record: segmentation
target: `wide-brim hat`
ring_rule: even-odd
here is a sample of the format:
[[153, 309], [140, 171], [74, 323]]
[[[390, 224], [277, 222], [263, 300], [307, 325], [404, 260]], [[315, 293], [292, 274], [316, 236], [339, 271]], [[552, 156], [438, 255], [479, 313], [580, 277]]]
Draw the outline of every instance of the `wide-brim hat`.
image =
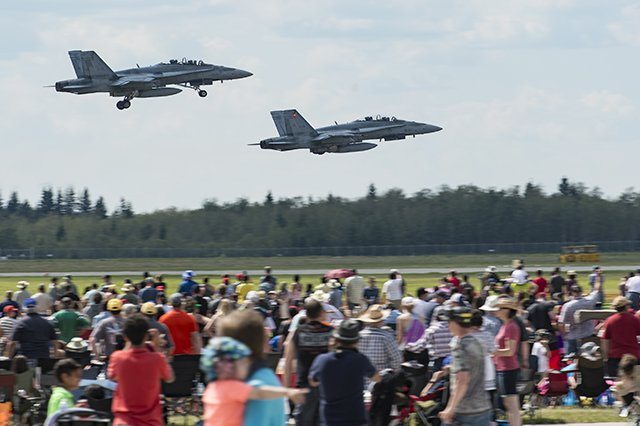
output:
[[498, 296], [496, 295], [491, 295], [486, 298], [486, 299], [484, 303], [479, 309], [484, 311], [487, 312], [495, 312], [499, 310], [501, 308], [496, 307], [496, 304], [498, 300]]
[[122, 286], [121, 291], [126, 292], [132, 291], [136, 289], [135, 288], [133, 285], [127, 283]]
[[495, 306], [499, 309], [505, 308], [517, 311], [519, 308], [518, 304], [516, 300], [512, 298], [506, 298], [502, 297], [504, 298], [498, 298], [495, 304]]
[[65, 349], [73, 351], [83, 351], [88, 349], [88, 342], [79, 337], [74, 337], [66, 344]]
[[489, 267], [485, 268], [485, 272], [490, 272], [492, 273], [497, 271], [497, 267], [495, 266], [487, 266]]
[[612, 300], [612, 307], [615, 308], [621, 308], [629, 305], [632, 303], [626, 297], [622, 296], [618, 296]]
[[17, 288], [21, 289], [25, 289], [29, 284], [29, 282], [25, 281], [19, 281], [17, 284]]
[[342, 321], [337, 329], [333, 333], [333, 337], [342, 341], [353, 342], [360, 340], [360, 331], [362, 328], [362, 323], [356, 319], [350, 318]]
[[327, 302], [329, 298], [329, 294], [324, 292], [323, 290], [319, 289], [320, 290], [316, 290], [311, 294], [310, 298], [320, 302]]
[[572, 270], [568, 271], [567, 274], [569, 276], [573, 276], [571, 275], [575, 276], [577, 275], [576, 271]]
[[362, 315], [357, 318], [364, 323], [377, 323], [383, 321], [390, 315], [391, 311], [383, 308], [383, 305], [375, 304], [369, 307]]

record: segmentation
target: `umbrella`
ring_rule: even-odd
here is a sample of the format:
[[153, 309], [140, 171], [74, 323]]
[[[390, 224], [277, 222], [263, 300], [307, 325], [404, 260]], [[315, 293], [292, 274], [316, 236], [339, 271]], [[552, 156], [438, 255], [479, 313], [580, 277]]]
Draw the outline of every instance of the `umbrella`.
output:
[[331, 270], [326, 273], [325, 273], [324, 277], [326, 278], [333, 279], [345, 278], [350, 277], [354, 275], [353, 271], [349, 269], [334, 269], [336, 270]]

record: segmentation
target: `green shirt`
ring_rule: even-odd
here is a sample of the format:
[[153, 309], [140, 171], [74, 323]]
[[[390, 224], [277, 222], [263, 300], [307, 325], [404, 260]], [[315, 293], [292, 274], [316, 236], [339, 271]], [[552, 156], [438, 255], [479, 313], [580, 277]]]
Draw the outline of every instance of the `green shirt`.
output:
[[53, 315], [53, 322], [60, 332], [59, 339], [67, 343], [74, 337], [75, 337], [78, 330], [89, 326], [89, 322], [87, 318], [72, 310], [62, 310]]
[[70, 409], [74, 407], [74, 402], [73, 395], [67, 390], [61, 387], [54, 387], [48, 404], [47, 415], [49, 417], [63, 409], [62, 404], [65, 409]]

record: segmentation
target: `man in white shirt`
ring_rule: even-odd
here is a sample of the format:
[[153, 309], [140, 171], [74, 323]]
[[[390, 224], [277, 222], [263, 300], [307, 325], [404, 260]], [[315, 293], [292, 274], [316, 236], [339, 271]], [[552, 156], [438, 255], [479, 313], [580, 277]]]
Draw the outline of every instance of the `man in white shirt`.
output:
[[50, 313], [54, 302], [51, 296], [46, 292], [46, 288], [45, 284], [40, 284], [38, 287], [38, 292], [31, 297], [36, 301], [36, 311], [40, 314], [45, 315]]
[[631, 302], [631, 306], [636, 312], [640, 306], [640, 268], [636, 269], [635, 276], [631, 277], [627, 280], [625, 285], [628, 293], [628, 297]]
[[349, 310], [353, 310], [356, 305], [363, 307], [367, 306], [366, 302], [363, 298], [364, 289], [366, 285], [365, 281], [362, 277], [358, 275], [357, 270], [353, 269], [353, 276], [347, 278], [344, 283], [346, 290], [347, 299]]
[[417, 315], [424, 321], [426, 320], [427, 316], [427, 312], [429, 309], [429, 304], [427, 301], [429, 294], [424, 287], [417, 288], [416, 297], [413, 301], [413, 313]]
[[524, 269], [524, 264], [522, 260], [516, 259], [513, 263], [513, 267], [515, 268], [511, 274], [512, 283], [516, 285], [524, 285], [529, 281], [528, 277], [528, 273]]
[[391, 304], [394, 308], [399, 309], [402, 296], [402, 280], [397, 278], [397, 274], [394, 272], [389, 274], [389, 280], [385, 282], [382, 288], [382, 295], [383, 303]]

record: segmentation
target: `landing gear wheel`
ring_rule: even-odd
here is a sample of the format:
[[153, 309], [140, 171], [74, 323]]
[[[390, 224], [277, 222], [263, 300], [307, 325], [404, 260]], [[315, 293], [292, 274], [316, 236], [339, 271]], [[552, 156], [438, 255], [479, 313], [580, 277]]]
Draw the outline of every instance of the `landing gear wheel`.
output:
[[123, 103], [122, 104], [124, 108], [125, 109], [129, 108], [131, 106], [131, 102], [129, 100], [125, 100], [121, 102]]
[[124, 102], [122, 101], [118, 101], [116, 104], [117, 109], [121, 110], [125, 109]]
[[207, 96], [208, 93], [204, 90], [199, 90], [198, 93], [199, 96], [203, 98]]

